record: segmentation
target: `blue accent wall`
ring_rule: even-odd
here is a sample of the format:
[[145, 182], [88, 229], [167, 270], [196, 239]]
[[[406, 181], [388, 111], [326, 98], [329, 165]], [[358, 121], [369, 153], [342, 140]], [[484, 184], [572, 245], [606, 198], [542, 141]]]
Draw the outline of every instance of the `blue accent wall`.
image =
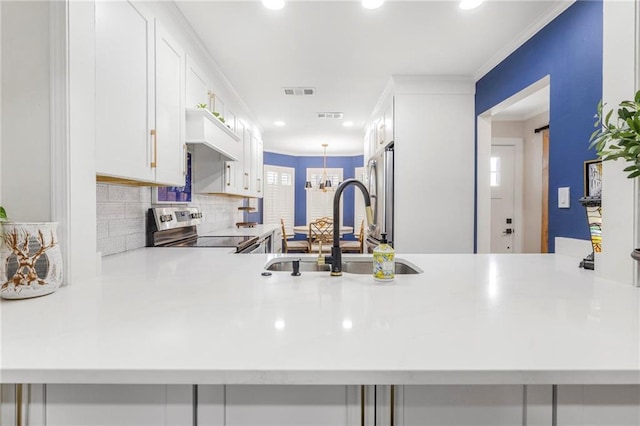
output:
[[[295, 221], [294, 225], [306, 225], [306, 191], [304, 187], [306, 179], [306, 168], [323, 168], [323, 156], [295, 156], [273, 153], [264, 151], [263, 163], [266, 165], [272, 165], [286, 167], [290, 167], [295, 169]], [[355, 168], [364, 166], [364, 155], [349, 157], [327, 157], [327, 168], [343, 168], [343, 179], [346, 179], [355, 177]], [[344, 190], [342, 197], [344, 226], [354, 226], [353, 222], [354, 210], [354, 187], [350, 187]], [[255, 213], [256, 220], [262, 223], [262, 200], [260, 200], [259, 207], [259, 213]], [[345, 236], [345, 240], [353, 236]]]
[[[583, 196], [583, 162], [596, 157], [595, 152], [588, 150], [588, 141], [593, 130], [594, 116], [598, 102], [602, 98], [603, 6], [602, 0], [579, 0], [530, 39], [476, 83], [476, 116], [482, 113], [546, 76], [550, 75], [550, 107], [549, 198], [549, 252], [555, 252], [554, 237], [564, 237], [586, 239], [590, 238], [585, 210], [577, 200]], [[557, 204], [557, 187], [570, 187], [571, 198], [569, 209], [558, 209]]]

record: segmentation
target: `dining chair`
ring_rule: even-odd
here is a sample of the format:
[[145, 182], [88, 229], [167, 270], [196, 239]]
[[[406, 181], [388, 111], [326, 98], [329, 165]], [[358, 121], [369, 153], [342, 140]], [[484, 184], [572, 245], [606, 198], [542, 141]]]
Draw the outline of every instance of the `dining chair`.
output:
[[331, 247], [333, 243], [333, 223], [331, 219], [325, 218], [321, 218], [309, 223], [308, 244], [309, 252], [314, 253], [319, 253], [321, 247], [323, 252], [331, 252]]
[[364, 221], [362, 219], [357, 241], [347, 240], [340, 240], [340, 246], [343, 252], [348, 253], [363, 253], [364, 237]]
[[307, 241], [288, 241], [286, 232], [285, 227], [284, 220], [281, 218], [282, 235], [283, 253], [289, 253], [293, 252], [297, 253], [301, 252], [305, 253], [309, 251], [309, 246]]

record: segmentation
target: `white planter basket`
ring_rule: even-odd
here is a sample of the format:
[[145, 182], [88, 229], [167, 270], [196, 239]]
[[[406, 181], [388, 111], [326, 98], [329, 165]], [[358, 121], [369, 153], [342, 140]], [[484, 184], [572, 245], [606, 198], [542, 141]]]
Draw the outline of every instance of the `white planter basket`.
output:
[[8, 299], [22, 299], [40, 296], [52, 293], [61, 285], [63, 276], [62, 258], [57, 236], [57, 222], [29, 223], [11, 223], [2, 223], [2, 230], [0, 242], [0, 297]]

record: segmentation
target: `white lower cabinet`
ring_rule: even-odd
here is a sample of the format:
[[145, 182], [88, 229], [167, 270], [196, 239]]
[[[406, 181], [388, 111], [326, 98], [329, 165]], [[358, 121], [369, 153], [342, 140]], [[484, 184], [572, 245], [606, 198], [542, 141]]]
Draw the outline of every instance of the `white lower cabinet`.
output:
[[102, 384], [98, 385], [64, 384], [64, 385], [46, 385], [46, 426], [84, 426], [88, 425], [113, 426], [193, 426], [193, 385], [128, 385]]
[[640, 426], [640, 385], [591, 385], [587, 386], [577, 385], [563, 385], [558, 387], [557, 394], [557, 426]]
[[26, 426], [78, 426], [82, 425], [117, 426], [241, 426], [278, 425], [411, 426], [640, 426], [640, 385], [558, 385], [554, 403], [553, 387], [549, 385], [459, 385], [391, 386], [294, 385], [129, 385], [111, 384], [89, 385], [76, 384], [24, 385], [20, 386], [4, 384], [0, 386], [0, 424], [18, 424]]
[[288, 426], [299, 425], [329, 426], [350, 425], [361, 425], [360, 386], [320, 385], [238, 385], [216, 386], [200, 385], [198, 389], [198, 426], [247, 426], [270, 425]]
[[[435, 385], [431, 386], [397, 386], [395, 425], [444, 426], [514, 426], [523, 424], [523, 385]], [[383, 419], [382, 425], [392, 424]]]

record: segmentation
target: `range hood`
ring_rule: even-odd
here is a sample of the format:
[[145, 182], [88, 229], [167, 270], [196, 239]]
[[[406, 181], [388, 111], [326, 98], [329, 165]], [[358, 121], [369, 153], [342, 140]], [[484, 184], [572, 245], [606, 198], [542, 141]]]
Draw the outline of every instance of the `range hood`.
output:
[[209, 111], [205, 109], [192, 109], [190, 108], [186, 110], [186, 138], [185, 142], [188, 144], [205, 146], [221, 154], [228, 159], [232, 161], [241, 161], [243, 154], [243, 143], [240, 136], [236, 134]]

